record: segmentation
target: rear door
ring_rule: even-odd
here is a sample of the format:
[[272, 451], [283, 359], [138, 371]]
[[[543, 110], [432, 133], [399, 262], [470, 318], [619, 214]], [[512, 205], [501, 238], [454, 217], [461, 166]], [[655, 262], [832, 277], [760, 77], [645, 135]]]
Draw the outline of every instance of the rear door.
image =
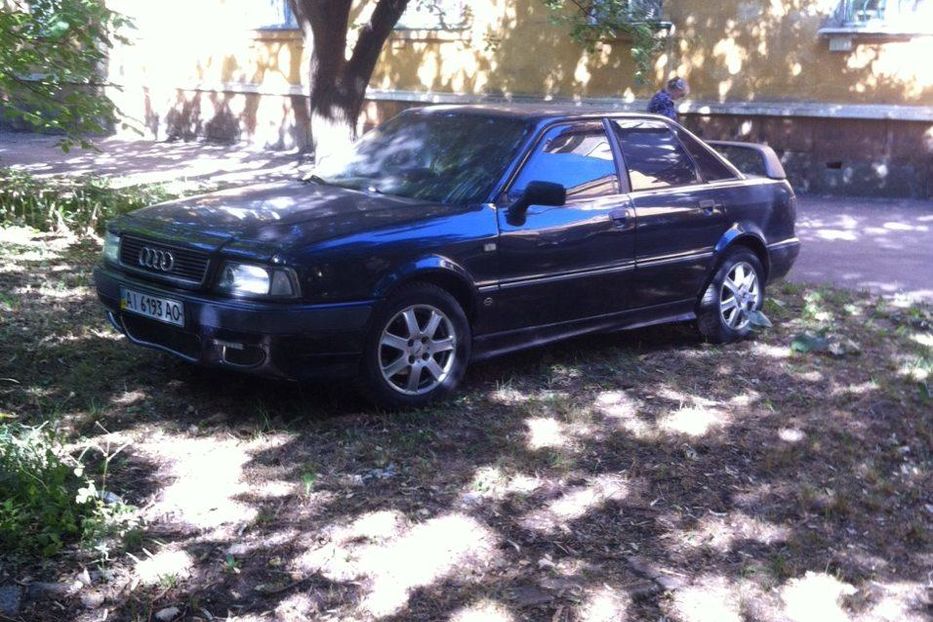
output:
[[631, 187], [630, 197], [636, 214], [636, 270], [633, 278], [632, 307], [640, 308], [689, 300], [697, 296], [711, 267], [715, 245], [728, 227], [724, 209], [729, 190], [704, 180], [695, 160], [680, 141], [672, 126], [660, 121], [647, 119], [613, 119], [612, 124], [626, 167]]
[[[627, 307], [631, 272], [634, 267], [634, 218], [628, 197], [620, 188], [619, 165], [603, 120], [585, 120], [557, 124], [545, 130], [505, 194], [498, 203], [500, 280], [499, 303], [499, 330], [559, 323], [618, 312]], [[530, 205], [522, 222], [510, 222], [506, 207], [519, 196], [531, 180], [560, 183], [568, 190], [566, 204], [562, 206]]]

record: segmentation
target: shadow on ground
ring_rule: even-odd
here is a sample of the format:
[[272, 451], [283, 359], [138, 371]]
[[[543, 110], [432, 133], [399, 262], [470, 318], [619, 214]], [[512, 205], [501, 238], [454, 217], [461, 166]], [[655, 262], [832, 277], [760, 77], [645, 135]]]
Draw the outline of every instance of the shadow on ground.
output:
[[[486, 620], [922, 620], [929, 614], [930, 479], [931, 409], [921, 389], [930, 370], [930, 314], [840, 292], [779, 285], [767, 310], [777, 327], [754, 340], [721, 348], [702, 344], [688, 324], [584, 338], [475, 366], [456, 400], [429, 410], [393, 415], [372, 412], [352, 393], [352, 386], [287, 385], [192, 368], [163, 355], [131, 347], [104, 323], [87, 278], [97, 249], [89, 243], [7, 229], [0, 261], [3, 320], [0, 324], [0, 409], [26, 421], [56, 420], [78, 443], [129, 443], [123, 462], [114, 465], [114, 490], [138, 506], [147, 523], [144, 540], [108, 564], [108, 574], [85, 589], [101, 593], [101, 600], [61, 599], [62, 609], [37, 600], [22, 610], [24, 620], [99, 619], [105, 609], [113, 619], [143, 620], [174, 606], [180, 619], [299, 620], [307, 619]], [[837, 357], [790, 352], [789, 343], [802, 330], [821, 330], [856, 340], [860, 351]], [[33, 578], [72, 576], [90, 559], [76, 550], [47, 564], [21, 562]]]

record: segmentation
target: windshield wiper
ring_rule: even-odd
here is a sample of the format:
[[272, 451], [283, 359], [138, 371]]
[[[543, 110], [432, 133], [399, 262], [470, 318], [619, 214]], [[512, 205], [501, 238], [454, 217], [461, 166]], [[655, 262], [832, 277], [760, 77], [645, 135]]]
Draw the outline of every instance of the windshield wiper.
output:
[[310, 174], [300, 178], [300, 181], [304, 183], [315, 183], [321, 185], [338, 185], [329, 181], [318, 175], [314, 174]]

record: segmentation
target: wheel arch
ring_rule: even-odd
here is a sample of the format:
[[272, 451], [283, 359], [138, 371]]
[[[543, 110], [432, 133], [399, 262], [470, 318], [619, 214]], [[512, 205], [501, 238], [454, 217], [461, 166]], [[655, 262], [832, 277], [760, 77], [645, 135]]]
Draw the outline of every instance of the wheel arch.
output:
[[432, 284], [443, 289], [453, 296], [461, 306], [468, 320], [473, 321], [477, 308], [478, 291], [470, 274], [461, 266], [448, 258], [432, 254], [404, 264], [381, 279], [374, 290], [374, 297], [379, 300], [385, 300], [402, 287], [417, 282]]
[[721, 237], [714, 248], [714, 260], [712, 269], [704, 286], [704, 290], [720, 265], [723, 256], [731, 249], [740, 246], [750, 249], [758, 258], [763, 268], [765, 273], [762, 277], [763, 282], [767, 282], [770, 271], [770, 259], [764, 237], [760, 230], [754, 225], [738, 223], [729, 228]]

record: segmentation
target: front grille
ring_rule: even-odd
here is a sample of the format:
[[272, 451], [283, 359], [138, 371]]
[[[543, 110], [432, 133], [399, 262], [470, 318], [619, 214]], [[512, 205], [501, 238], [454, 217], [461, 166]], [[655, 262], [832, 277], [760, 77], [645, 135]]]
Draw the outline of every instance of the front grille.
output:
[[[203, 252], [186, 249], [133, 237], [124, 236], [121, 241], [120, 260], [124, 266], [157, 277], [177, 279], [197, 284], [203, 283], [207, 271], [209, 260], [209, 255]], [[140, 252], [144, 247], [159, 251], [170, 251], [174, 260], [170, 271], [164, 271], [141, 265], [139, 261]]]
[[136, 317], [129, 314], [123, 314], [122, 319], [123, 325], [129, 336], [133, 339], [162, 347], [191, 359], [197, 359], [200, 355], [201, 341], [199, 336], [168, 325], [145, 318]]

